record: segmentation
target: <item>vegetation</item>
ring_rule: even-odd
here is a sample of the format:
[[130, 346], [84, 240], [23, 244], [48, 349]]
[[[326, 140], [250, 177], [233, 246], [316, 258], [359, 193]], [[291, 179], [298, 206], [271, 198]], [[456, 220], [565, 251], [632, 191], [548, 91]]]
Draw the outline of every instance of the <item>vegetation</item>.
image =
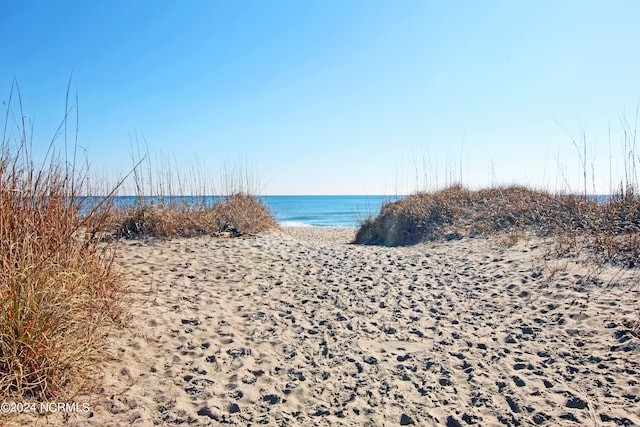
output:
[[191, 237], [201, 235], [220, 235], [224, 234], [234, 236], [253, 234], [277, 227], [276, 222], [263, 203], [250, 194], [235, 193], [228, 197], [222, 197], [212, 204], [195, 204], [177, 200], [145, 203], [143, 198], [137, 199], [142, 201], [136, 207], [122, 210], [114, 215], [116, 223], [115, 234], [129, 238], [153, 236], [162, 238], [181, 237]]
[[[180, 168], [165, 161], [158, 165], [152, 164], [147, 151], [144, 157], [143, 168], [134, 168], [135, 206], [118, 209], [113, 216], [114, 225], [111, 231], [118, 236], [129, 238], [154, 236], [162, 238], [183, 237], [191, 237], [201, 235], [226, 235], [237, 236], [257, 233], [277, 227], [277, 223], [267, 208], [255, 195], [257, 191], [257, 181], [249, 171], [247, 165], [240, 162], [236, 165], [224, 167], [220, 192], [212, 183], [214, 179], [204, 177], [203, 169], [192, 165], [186, 168], [192, 174], [187, 177], [175, 171]], [[210, 194], [223, 194], [214, 198]], [[146, 176], [141, 169], [147, 170]]]
[[124, 291], [122, 277], [113, 266], [113, 248], [101, 244], [94, 236], [107, 224], [110, 212], [106, 203], [84, 215], [80, 215], [80, 191], [86, 190], [86, 181], [75, 165], [61, 161], [52, 155], [42, 167], [36, 167], [28, 147], [24, 123], [17, 119], [21, 125], [17, 137], [11, 137], [6, 124], [0, 152], [0, 400], [30, 397], [42, 400], [69, 396], [87, 383], [95, 373], [94, 369], [105, 359], [105, 339], [109, 331], [125, 314], [120, 302]]
[[418, 193], [396, 202], [385, 204], [376, 218], [367, 218], [361, 225], [356, 235], [356, 243], [395, 246], [442, 239], [453, 239], [505, 232], [530, 232], [543, 236], [556, 236], [564, 244], [570, 246], [584, 244], [605, 261], [633, 266], [640, 262], [640, 198], [632, 188], [623, 189], [604, 202], [584, 196], [555, 194], [519, 186], [501, 187], [472, 191], [458, 184], [439, 191]]
[[[42, 400], [67, 398], [94, 381], [96, 369], [107, 359], [107, 338], [112, 330], [127, 315], [122, 303], [125, 294], [124, 279], [113, 263], [117, 241], [101, 239], [105, 232], [128, 238], [150, 236], [165, 238], [204, 235], [243, 235], [261, 232], [278, 226], [268, 210], [256, 197], [255, 180], [242, 167], [224, 168], [222, 198], [210, 199], [205, 194], [220, 194], [196, 173], [188, 178], [172, 173], [169, 167], [156, 168], [148, 163], [144, 178], [140, 162], [132, 168], [136, 197], [135, 206], [119, 208], [114, 205], [112, 195], [121, 187], [122, 181], [115, 184], [104, 199], [87, 210], [83, 196], [99, 193], [88, 182], [88, 170], [79, 170], [74, 152], [70, 163], [66, 151], [62, 160], [51, 151], [41, 166], [36, 166], [29, 145], [22, 110], [15, 115], [16, 136], [7, 129], [11, 111], [8, 106], [0, 152], [0, 400], [30, 398]], [[472, 191], [459, 184], [439, 191], [418, 193], [400, 201], [386, 204], [377, 217], [364, 220], [356, 236], [356, 242], [364, 244], [407, 245], [429, 240], [452, 239], [505, 232], [516, 237], [520, 231], [555, 237], [567, 247], [585, 244], [604, 261], [630, 266], [640, 263], [640, 195], [635, 191], [636, 185], [626, 185], [604, 203], [582, 196], [552, 194], [519, 186], [501, 187]], [[67, 116], [61, 125], [66, 132]], [[199, 195], [193, 195], [193, 188], [198, 189]]]

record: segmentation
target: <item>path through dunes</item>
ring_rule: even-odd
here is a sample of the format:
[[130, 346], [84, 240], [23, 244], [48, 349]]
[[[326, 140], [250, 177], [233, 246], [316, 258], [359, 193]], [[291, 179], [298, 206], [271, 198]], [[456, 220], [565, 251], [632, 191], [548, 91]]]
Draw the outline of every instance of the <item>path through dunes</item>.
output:
[[93, 417], [73, 419], [79, 424], [196, 425], [393, 425], [640, 425], [640, 345], [621, 323], [635, 316], [632, 300], [638, 301], [637, 287], [630, 286], [617, 268], [599, 271], [569, 259], [544, 260], [549, 245], [540, 240], [522, 240], [510, 248], [499, 238], [461, 240], [396, 248], [350, 245], [349, 229], [290, 229], [253, 238], [229, 239], [196, 238], [154, 242], [125, 241], [117, 261], [132, 275], [136, 289], [152, 291], [136, 296], [131, 327], [120, 331], [104, 397], [94, 404]]

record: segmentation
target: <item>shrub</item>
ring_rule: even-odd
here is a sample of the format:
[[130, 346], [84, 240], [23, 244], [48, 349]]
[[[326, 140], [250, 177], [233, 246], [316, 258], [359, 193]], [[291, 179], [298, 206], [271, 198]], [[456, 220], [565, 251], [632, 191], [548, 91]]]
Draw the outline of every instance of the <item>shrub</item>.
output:
[[640, 222], [640, 201], [633, 191], [628, 190], [611, 198], [604, 204], [583, 196], [567, 195], [554, 195], [520, 186], [500, 187], [471, 191], [457, 184], [446, 189], [430, 193], [419, 193], [383, 206], [377, 217], [364, 220], [356, 235], [356, 243], [388, 245], [392, 246], [413, 244], [423, 241], [526, 230], [542, 236], [578, 235], [584, 237], [585, 243], [597, 252], [605, 254], [608, 259], [623, 253], [638, 255], [637, 233]]
[[192, 237], [200, 235], [215, 235], [225, 232], [233, 231], [236, 235], [247, 234], [253, 234], [277, 227], [275, 220], [264, 204], [259, 201], [255, 196], [238, 193], [225, 198], [219, 198], [217, 202], [209, 206], [202, 204], [192, 204], [170, 201], [151, 204], [139, 203], [137, 207], [122, 211], [117, 214], [117, 221], [116, 233], [127, 238], [150, 236], [166, 238], [177, 237]]

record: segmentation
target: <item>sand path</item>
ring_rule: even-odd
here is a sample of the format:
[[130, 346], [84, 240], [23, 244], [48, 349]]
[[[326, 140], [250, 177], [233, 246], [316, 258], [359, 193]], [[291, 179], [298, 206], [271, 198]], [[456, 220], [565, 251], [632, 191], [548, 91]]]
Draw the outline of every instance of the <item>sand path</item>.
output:
[[534, 238], [508, 247], [501, 238], [469, 239], [399, 248], [369, 247], [348, 244], [354, 231], [309, 228], [238, 239], [193, 238], [158, 242], [124, 242], [118, 260], [138, 289], [152, 292], [135, 296], [130, 327], [119, 332], [105, 396], [95, 403], [90, 417], [79, 415], [70, 421], [83, 425], [275, 425], [281, 426], [512, 425], [640, 425], [640, 341], [622, 325], [622, 319], [634, 319], [638, 291], [622, 271], [612, 268], [599, 270], [571, 259], [544, 260], [550, 245]]

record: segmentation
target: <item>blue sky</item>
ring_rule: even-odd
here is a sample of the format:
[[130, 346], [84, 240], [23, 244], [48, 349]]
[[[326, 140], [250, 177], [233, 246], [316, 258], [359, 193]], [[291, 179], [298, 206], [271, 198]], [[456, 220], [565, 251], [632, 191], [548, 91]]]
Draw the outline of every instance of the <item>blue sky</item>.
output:
[[86, 148], [93, 172], [116, 176], [130, 169], [132, 140], [146, 140], [152, 159], [171, 159], [176, 171], [199, 163], [214, 176], [225, 166], [243, 160], [258, 177], [262, 194], [384, 194], [403, 193], [460, 180], [471, 187], [517, 183], [551, 189], [583, 190], [580, 160], [572, 138], [587, 146], [588, 192], [605, 192], [623, 176], [623, 118], [633, 127], [640, 95], [640, 1], [330, 1], [34, 1], [0, 0], [0, 98], [6, 106], [14, 77], [20, 85], [24, 111], [34, 129], [33, 144], [35, 155], [43, 154], [64, 114], [65, 92], [71, 76], [71, 93], [79, 98], [79, 144]]

